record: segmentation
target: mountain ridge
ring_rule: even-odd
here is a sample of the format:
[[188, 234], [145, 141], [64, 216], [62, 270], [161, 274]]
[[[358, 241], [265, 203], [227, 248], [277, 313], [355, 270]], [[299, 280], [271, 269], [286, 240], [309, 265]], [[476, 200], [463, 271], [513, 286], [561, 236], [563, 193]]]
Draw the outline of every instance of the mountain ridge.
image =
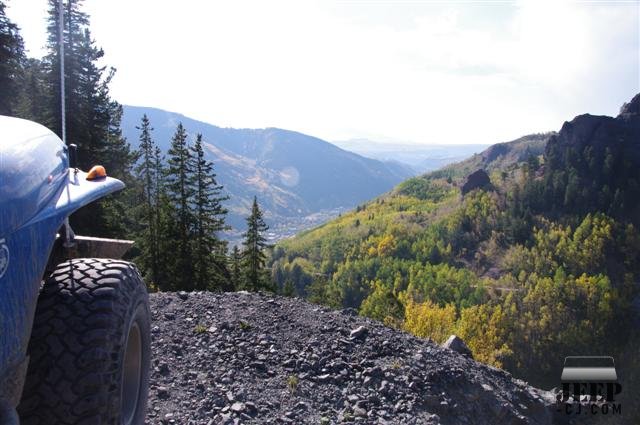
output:
[[390, 165], [343, 150], [324, 140], [298, 132], [271, 127], [262, 129], [247, 129], [223, 128], [176, 113], [169, 112], [158, 108], [138, 107], [124, 105], [122, 123], [123, 133], [134, 149], [138, 143], [137, 127], [143, 114], [147, 114], [154, 129], [152, 136], [161, 149], [166, 152], [178, 122], [182, 122], [190, 137], [198, 133], [202, 133], [208, 159], [213, 161], [217, 178], [231, 198], [227, 204], [230, 211], [228, 220], [237, 232], [244, 227], [244, 218], [247, 214], [254, 195], [258, 197], [268, 222], [277, 231], [290, 235], [306, 225], [307, 218], [321, 212], [320, 219], [336, 215], [341, 211], [388, 190], [408, 176], [408, 172], [400, 167]]

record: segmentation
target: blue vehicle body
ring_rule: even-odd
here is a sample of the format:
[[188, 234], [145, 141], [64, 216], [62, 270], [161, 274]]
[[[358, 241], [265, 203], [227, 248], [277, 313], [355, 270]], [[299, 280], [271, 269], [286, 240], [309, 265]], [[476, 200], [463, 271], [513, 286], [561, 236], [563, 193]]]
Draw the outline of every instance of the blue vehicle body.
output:
[[69, 168], [69, 158], [67, 148], [55, 134], [41, 125], [25, 120], [0, 116], [0, 418], [2, 405], [15, 406], [19, 401], [22, 383], [28, 362], [27, 351], [39, 290], [57, 233], [68, 216], [78, 208], [124, 187], [119, 180], [107, 177], [92, 181], [86, 180], [86, 173]]

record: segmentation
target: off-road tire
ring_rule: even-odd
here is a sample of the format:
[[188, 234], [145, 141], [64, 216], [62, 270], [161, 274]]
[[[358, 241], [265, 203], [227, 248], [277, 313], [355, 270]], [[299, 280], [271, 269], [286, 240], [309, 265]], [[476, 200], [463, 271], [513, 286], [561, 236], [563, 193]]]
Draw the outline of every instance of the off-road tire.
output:
[[[75, 259], [60, 264], [46, 281], [39, 296], [29, 349], [30, 361], [22, 399], [18, 411], [23, 425], [67, 424], [72, 425], [135, 425], [144, 423], [149, 379], [150, 345], [150, 316], [147, 290], [134, 264], [123, 261], [103, 259]], [[139, 389], [123, 383], [126, 376], [139, 376], [135, 374], [124, 374], [125, 363], [135, 365], [137, 361], [124, 362], [129, 335], [137, 325], [140, 336], [130, 338], [140, 343], [139, 354], [132, 357], [140, 360]], [[123, 397], [123, 392], [138, 395], [138, 404], [131, 408], [132, 397]]]

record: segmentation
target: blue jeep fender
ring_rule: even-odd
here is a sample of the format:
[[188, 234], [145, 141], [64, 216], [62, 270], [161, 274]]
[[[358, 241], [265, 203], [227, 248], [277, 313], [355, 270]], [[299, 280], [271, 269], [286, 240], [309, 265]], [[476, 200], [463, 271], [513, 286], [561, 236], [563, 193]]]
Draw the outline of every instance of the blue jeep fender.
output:
[[[27, 353], [39, 290], [58, 231], [66, 218], [77, 209], [124, 187], [122, 182], [114, 178], [106, 177], [98, 180], [88, 181], [84, 172], [68, 169], [68, 180], [44, 207], [25, 223], [7, 235], [0, 235], [0, 410], [3, 410], [3, 405], [13, 409], [19, 403], [28, 362]], [[0, 411], [0, 418], [4, 414]]]

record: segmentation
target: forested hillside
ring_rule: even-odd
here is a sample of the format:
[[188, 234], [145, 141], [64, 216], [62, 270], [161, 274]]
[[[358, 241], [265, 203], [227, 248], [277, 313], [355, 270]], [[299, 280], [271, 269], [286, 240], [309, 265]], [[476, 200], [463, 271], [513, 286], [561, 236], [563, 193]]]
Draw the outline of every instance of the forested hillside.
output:
[[244, 218], [250, 210], [254, 195], [259, 195], [268, 221], [273, 226], [288, 223], [292, 228], [296, 218], [303, 218], [318, 212], [339, 209], [347, 209], [389, 190], [398, 183], [412, 175], [409, 171], [398, 165], [367, 158], [341, 149], [321, 139], [297, 132], [277, 128], [255, 129], [222, 128], [178, 114], [154, 108], [125, 106], [122, 121], [122, 131], [134, 148], [138, 146], [138, 127], [143, 114], [148, 117], [153, 128], [153, 138], [162, 150], [166, 152], [177, 123], [181, 122], [187, 130], [190, 138], [196, 134], [202, 134], [205, 157], [216, 164], [220, 182], [231, 197], [226, 204], [229, 210], [228, 223], [237, 228], [243, 228]]
[[[358, 308], [361, 314], [440, 342], [453, 332], [459, 335], [470, 345], [476, 359], [504, 368], [538, 386], [558, 386], [563, 355], [616, 355], [626, 383], [637, 377], [638, 315], [638, 295], [640, 272], [640, 95], [636, 95], [617, 118], [583, 115], [565, 123], [559, 133], [529, 136], [510, 143], [495, 145], [466, 161], [405, 182], [392, 191], [327, 224], [278, 245], [273, 254], [272, 275], [284, 292], [302, 295], [333, 306]], [[486, 170], [490, 180], [482, 182], [483, 171], [466, 180], [467, 175], [478, 168]]]

